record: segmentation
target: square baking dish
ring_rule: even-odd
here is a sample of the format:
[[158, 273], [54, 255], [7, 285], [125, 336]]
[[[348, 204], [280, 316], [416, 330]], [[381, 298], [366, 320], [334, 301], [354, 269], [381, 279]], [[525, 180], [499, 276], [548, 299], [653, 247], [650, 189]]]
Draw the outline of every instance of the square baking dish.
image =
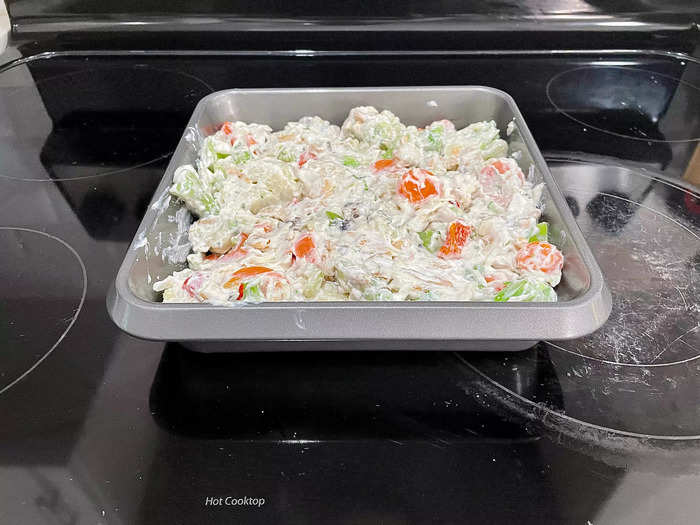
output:
[[[285, 89], [231, 89], [210, 94], [198, 103], [123, 261], [107, 299], [107, 308], [114, 322], [127, 333], [144, 339], [209, 343], [192, 347], [204, 351], [246, 351], [319, 349], [525, 350], [540, 340], [572, 339], [595, 331], [606, 321], [611, 309], [611, 297], [600, 270], [513, 99], [501, 90], [479, 86], [433, 87]], [[353, 106], [370, 105], [393, 112], [405, 123], [420, 126], [445, 118], [453, 121], [458, 129], [477, 121], [494, 120], [523, 171], [546, 183], [542, 199], [543, 218], [550, 223], [551, 241], [562, 250], [565, 260], [561, 282], [556, 289], [560, 302], [552, 303], [431, 302], [291, 302], [216, 306], [205, 304], [164, 304], [151, 285], [185, 266], [189, 247], [186, 234], [193, 217], [181, 202], [167, 193], [177, 166], [195, 161], [200, 142], [224, 121], [235, 120], [267, 124], [275, 130], [305, 115], [317, 115], [339, 126]]]

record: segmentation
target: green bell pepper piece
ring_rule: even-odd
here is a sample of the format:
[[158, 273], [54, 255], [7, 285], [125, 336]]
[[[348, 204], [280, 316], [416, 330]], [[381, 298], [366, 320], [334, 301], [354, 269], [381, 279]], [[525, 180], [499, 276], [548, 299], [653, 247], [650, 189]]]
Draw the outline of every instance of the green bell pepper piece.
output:
[[538, 242], [536, 241], [544, 242], [548, 241], [548, 222], [542, 222], [538, 223], [534, 234], [529, 238], [529, 242]]
[[248, 151], [244, 151], [234, 155], [233, 158], [234, 163], [238, 165], [247, 162], [251, 157], [250, 153]]
[[343, 165], [350, 167], [358, 167], [360, 164], [358, 160], [350, 156], [345, 156], [343, 160]]
[[278, 153], [277, 158], [280, 160], [284, 162], [292, 162], [296, 159], [295, 158], [290, 152], [285, 149], [283, 149]]
[[524, 292], [528, 281], [522, 280], [523, 281], [507, 282], [505, 283], [505, 287], [494, 296], [494, 301], [499, 302], [505, 302], [512, 297], [519, 296]]
[[418, 235], [421, 240], [424, 247], [429, 251], [434, 253], [435, 249], [432, 247], [433, 239], [437, 232], [432, 230], [426, 230], [418, 233]]
[[330, 211], [326, 211], [325, 213], [329, 220], [331, 224], [335, 221], [340, 220], [340, 221], [344, 220], [343, 216], [334, 212]]

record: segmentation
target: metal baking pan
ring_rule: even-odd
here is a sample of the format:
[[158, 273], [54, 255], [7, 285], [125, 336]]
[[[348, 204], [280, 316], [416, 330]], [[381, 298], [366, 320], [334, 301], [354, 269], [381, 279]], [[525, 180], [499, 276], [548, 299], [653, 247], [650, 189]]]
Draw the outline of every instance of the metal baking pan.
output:
[[[136, 337], [157, 340], [210, 342], [195, 348], [206, 351], [284, 350], [295, 349], [403, 349], [518, 350], [528, 348], [538, 341], [570, 339], [592, 333], [606, 321], [611, 309], [611, 298], [601, 272], [513, 99], [503, 91], [481, 86], [432, 87], [287, 89], [235, 89], [212, 93], [199, 102], [124, 259], [107, 300], [108, 311], [117, 326]], [[167, 194], [176, 167], [195, 162], [199, 141], [226, 120], [266, 123], [276, 130], [305, 115], [318, 115], [340, 126], [351, 107], [369, 105], [393, 111], [404, 122], [420, 126], [442, 118], [451, 119], [459, 129], [475, 121], [494, 119], [524, 172], [533, 167], [535, 178], [545, 182], [542, 205], [544, 218], [549, 222], [553, 241], [562, 251], [566, 261], [556, 303], [416, 302], [302, 302], [243, 304], [230, 307], [201, 304], [164, 304], [152, 289], [153, 283], [184, 267], [188, 251], [187, 230], [192, 218], [182, 203]], [[511, 122], [512, 133], [506, 137], [506, 130]], [[211, 345], [215, 340], [229, 343]]]

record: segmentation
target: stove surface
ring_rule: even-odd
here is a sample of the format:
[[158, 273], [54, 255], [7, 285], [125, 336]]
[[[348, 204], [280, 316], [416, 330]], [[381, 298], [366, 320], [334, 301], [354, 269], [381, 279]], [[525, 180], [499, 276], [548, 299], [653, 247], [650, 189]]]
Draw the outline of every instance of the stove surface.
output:
[[[700, 507], [700, 195], [693, 183], [700, 161], [700, 61], [663, 53], [645, 52], [543, 54], [523, 52], [406, 55], [170, 54], [75, 51], [0, 66], [0, 244], [4, 290], [0, 297], [0, 523], [517, 523], [616, 524], [697, 523]], [[605, 275], [613, 296], [613, 314], [601, 331], [574, 341], [544, 342], [521, 353], [330, 352], [203, 355], [177, 344], [140, 341], [120, 332], [107, 316], [104, 297], [196, 102], [210, 92], [230, 87], [420, 85], [484, 84], [508, 91], [518, 103]], [[264, 506], [215, 504], [216, 498], [265, 498]]]

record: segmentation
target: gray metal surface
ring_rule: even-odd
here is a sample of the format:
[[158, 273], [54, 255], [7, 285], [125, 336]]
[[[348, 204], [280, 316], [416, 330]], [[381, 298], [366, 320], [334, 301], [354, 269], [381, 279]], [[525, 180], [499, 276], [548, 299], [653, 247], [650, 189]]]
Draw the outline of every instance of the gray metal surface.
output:
[[[310, 349], [309, 341], [322, 342], [318, 347], [345, 349], [422, 349], [511, 350], [526, 349], [540, 339], [559, 340], [581, 337], [598, 329], [607, 319], [611, 309], [611, 297], [600, 270], [513, 99], [501, 90], [478, 86], [445, 87], [278, 89], [227, 90], [211, 94], [199, 102], [122, 264], [107, 300], [108, 311], [117, 325], [127, 333], [147, 339], [182, 341], [239, 341], [234, 345], [214, 345], [221, 351]], [[192, 218], [179, 201], [167, 195], [176, 166], [195, 161], [199, 141], [226, 119], [269, 124], [274, 130], [305, 115], [317, 115], [340, 125], [352, 106], [369, 105], [391, 110], [405, 122], [420, 126], [446, 117], [459, 128], [480, 120], [495, 120], [526, 174], [532, 166], [536, 180], [544, 180], [543, 215], [551, 224], [552, 240], [564, 253], [565, 263], [556, 303], [414, 302], [302, 302], [243, 304], [228, 307], [203, 304], [163, 304], [152, 288], [153, 283], [184, 267], [188, 250], [187, 230]], [[506, 138], [505, 131], [511, 120], [515, 122], [515, 131]], [[283, 340], [286, 344], [264, 343]]]

